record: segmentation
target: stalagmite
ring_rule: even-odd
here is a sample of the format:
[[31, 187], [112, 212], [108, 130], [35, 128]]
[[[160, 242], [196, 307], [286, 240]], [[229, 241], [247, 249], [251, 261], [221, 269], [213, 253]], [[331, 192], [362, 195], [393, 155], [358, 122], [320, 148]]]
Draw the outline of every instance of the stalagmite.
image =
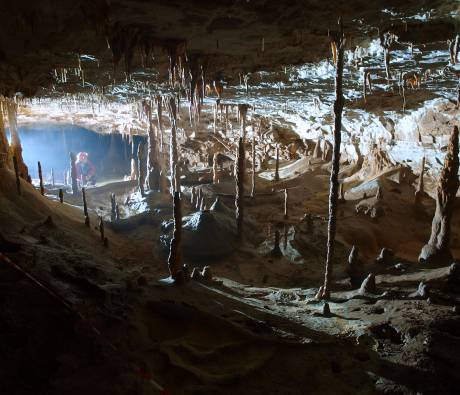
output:
[[335, 235], [336, 231], [338, 192], [338, 181], [340, 162], [341, 129], [342, 125], [342, 112], [344, 103], [342, 88], [343, 68], [344, 60], [345, 38], [341, 19], [339, 19], [339, 32], [334, 34], [333, 39], [336, 44], [338, 52], [335, 80], [334, 124], [334, 138], [332, 166], [330, 180], [329, 205], [328, 236], [325, 275], [323, 289], [316, 295], [320, 298], [329, 298], [330, 294], [330, 286], [332, 279], [332, 262], [334, 254]]
[[90, 225], [90, 220], [88, 212], [86, 194], [86, 190], [83, 186], [81, 190], [82, 193], [83, 205], [85, 220], [85, 225], [89, 227]]
[[182, 273], [182, 253], [181, 249], [182, 227], [181, 201], [179, 192], [176, 191], [174, 194], [173, 205], [174, 227], [173, 235], [170, 244], [170, 250], [168, 258], [168, 266], [170, 274], [171, 279], [175, 281], [180, 281]]
[[237, 237], [242, 240], [243, 234], [243, 228], [244, 210], [243, 203], [244, 195], [244, 191], [245, 157], [245, 153], [243, 139], [244, 138], [240, 137], [238, 147], [238, 153], [236, 163], [236, 194], [235, 203], [236, 211]]
[[251, 198], [255, 198], [256, 182], [256, 143], [254, 130], [253, 129], [252, 144], [252, 162], [251, 183]]
[[54, 170], [55, 169], [51, 168], [51, 184], [54, 188], [55, 184], [55, 179]]
[[213, 180], [213, 184], [218, 184], [219, 180], [218, 167], [218, 153], [214, 153], [213, 158], [212, 168]]
[[59, 199], [61, 204], [63, 203], [63, 199], [64, 195], [63, 194], [63, 190], [61, 189], [59, 189]]
[[436, 210], [433, 218], [431, 234], [429, 241], [422, 249], [419, 258], [419, 262], [429, 264], [433, 263], [440, 264], [452, 263], [452, 255], [450, 251], [450, 242], [451, 224], [457, 191], [459, 187], [458, 170], [459, 172], [459, 131], [457, 126], [455, 126], [451, 135], [442, 170], [439, 178], [436, 195]]
[[377, 189], [376, 195], [376, 199], [378, 200], [382, 200], [383, 198], [383, 193], [380, 186]]
[[72, 193], [74, 196], [78, 196], [79, 194], [76, 165], [76, 158], [74, 153], [70, 152], [69, 154], [70, 160], [70, 167], [71, 181]]
[[421, 167], [418, 185], [415, 194], [415, 203], [416, 207], [421, 205], [424, 193], [424, 182], [425, 162], [425, 157], [423, 157]]
[[39, 180], [40, 192], [43, 197], [44, 195], [44, 190], [43, 177], [41, 163], [42, 162], [38, 161], [38, 172]]
[[284, 189], [284, 219], [288, 219], [288, 189]]
[[145, 178], [144, 169], [145, 169], [143, 163], [143, 146], [142, 142], [139, 142], [138, 146], [137, 157], [137, 170], [138, 172], [137, 177], [139, 190], [141, 194], [141, 196], [145, 196], [144, 183]]
[[277, 145], [276, 148], [275, 168], [274, 180], [275, 182], [279, 181], [280, 178], [279, 173], [279, 145]]
[[15, 174], [17, 190], [19, 195], [21, 195], [21, 186], [19, 173], [18, 164], [16, 156], [13, 156], [13, 163]]

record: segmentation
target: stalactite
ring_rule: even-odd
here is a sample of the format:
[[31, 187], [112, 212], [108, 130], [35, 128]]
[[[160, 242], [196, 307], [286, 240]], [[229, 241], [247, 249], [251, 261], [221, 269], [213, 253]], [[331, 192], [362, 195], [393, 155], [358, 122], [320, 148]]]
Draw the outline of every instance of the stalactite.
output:
[[182, 229], [182, 224], [181, 201], [179, 192], [175, 192], [173, 200], [173, 208], [174, 226], [173, 235], [170, 244], [170, 250], [168, 258], [168, 266], [170, 274], [171, 279], [175, 281], [179, 281], [183, 279], [181, 278], [182, 272], [182, 253], [181, 249]]
[[436, 210], [433, 218], [431, 234], [429, 241], [422, 249], [419, 258], [419, 262], [427, 264], [435, 263], [438, 264], [447, 264], [452, 262], [452, 255], [450, 251], [450, 245], [451, 224], [456, 196], [459, 186], [458, 172], [459, 170], [459, 131], [457, 126], [455, 126], [451, 135], [442, 170], [439, 178], [436, 195]]
[[24, 161], [22, 154], [22, 147], [17, 128], [17, 104], [13, 100], [9, 99], [4, 99], [3, 104], [5, 105], [8, 117], [8, 122], [10, 133], [10, 149], [9, 158], [16, 156], [18, 163], [19, 172], [21, 177], [22, 178], [30, 182], [31, 181], [28, 169]]
[[339, 200], [343, 202], [345, 201], [344, 187], [344, 183], [342, 181], [340, 184], [339, 196]]
[[284, 219], [288, 219], [288, 194], [289, 196], [288, 190], [286, 187], [284, 190]]
[[157, 156], [158, 152], [156, 148], [156, 143], [153, 126], [150, 119], [149, 123], [148, 134], [148, 147], [147, 170], [147, 177], [146, 179], [149, 190], [154, 191], [159, 190], [160, 186], [160, 167]]
[[99, 226], [100, 238], [102, 242], [103, 243], [104, 243], [106, 238], [105, 237], [105, 231], [103, 219], [102, 215], [98, 217], [99, 221]]
[[13, 165], [15, 173], [16, 183], [18, 194], [19, 195], [21, 195], [21, 187], [19, 171], [17, 159], [14, 155], [13, 158]]
[[116, 197], [115, 193], [111, 193], [110, 197], [111, 203], [111, 221], [112, 223], [116, 221], [117, 219], [117, 208]]
[[252, 144], [252, 163], [251, 184], [251, 198], [255, 198], [256, 184], [256, 140], [254, 131], [253, 129]]
[[116, 205], [115, 210], [116, 214], [116, 218], [115, 216], [116, 221], [119, 221], [120, 219], [120, 212], [119, 205], [117, 202]]
[[77, 176], [76, 163], [76, 157], [74, 153], [70, 152], [69, 154], [70, 160], [70, 167], [71, 181], [72, 193], [75, 197], [79, 195], [78, 184]]
[[[9, 144], [6, 135], [4, 119], [3, 115], [5, 110], [4, 109], [4, 102], [0, 97], [0, 168], [5, 168], [10, 166], [10, 157], [9, 159], [10, 149]], [[17, 163], [17, 158], [16, 161]]]
[[83, 202], [83, 206], [85, 219], [85, 225], [89, 227], [90, 225], [90, 220], [88, 212], [87, 202], [86, 195], [86, 190], [83, 186], [81, 189]]
[[131, 181], [137, 180], [138, 173], [138, 169], [137, 167], [138, 163], [135, 158], [135, 148], [134, 139], [131, 138], [131, 169], [130, 180], [133, 180]]
[[277, 182], [278, 182], [280, 178], [279, 173], [279, 145], [277, 145], [276, 148], [275, 168], [274, 181]]
[[212, 167], [213, 175], [213, 184], [218, 184], [219, 180], [218, 167], [218, 155], [220, 155], [216, 152], [213, 156], [213, 163]]
[[271, 252], [271, 256], [278, 258], [282, 256], [282, 252], [280, 248], [280, 233], [278, 229], [276, 229], [275, 234], [274, 248], [273, 249]]
[[178, 158], [177, 139], [176, 132], [177, 118], [176, 107], [175, 103], [174, 98], [171, 97], [168, 104], [168, 108], [170, 116], [171, 126], [170, 149], [170, 164], [171, 186], [171, 193], [178, 192], [180, 193], [180, 178], [178, 162]]
[[191, 199], [190, 197], [191, 201], [190, 202], [192, 207], [196, 206], [195, 205], [196, 199], [196, 190], [194, 186], [191, 189]]
[[314, 148], [313, 155], [312, 155], [314, 159], [320, 159], [322, 158], [321, 141], [319, 138], [316, 143]]
[[43, 178], [41, 162], [39, 160], [38, 163], [38, 172], [39, 180], [40, 192], [43, 197], [45, 192], [44, 188], [43, 179]]
[[161, 95], [157, 95], [155, 100], [157, 107], [157, 117], [158, 127], [160, 138], [160, 151], [162, 154], [163, 150], [163, 131], [162, 110], [162, 97]]
[[244, 190], [245, 158], [245, 153], [243, 139], [244, 138], [240, 137], [238, 147], [238, 153], [236, 163], [236, 194], [235, 203], [236, 211], [237, 237], [241, 240], [243, 236], [244, 205], [243, 201], [244, 197]]
[[139, 142], [138, 146], [137, 157], [137, 170], [138, 172], [137, 177], [139, 190], [141, 194], [141, 196], [145, 196], [144, 183], [145, 178], [143, 160], [144, 160], [143, 155], [143, 143]]
[[318, 293], [318, 298], [329, 298], [330, 294], [330, 286], [332, 279], [332, 263], [334, 252], [335, 237], [336, 231], [338, 192], [338, 181], [340, 162], [341, 128], [342, 126], [342, 113], [344, 102], [342, 86], [344, 59], [345, 39], [343, 31], [343, 27], [341, 19], [339, 19], [339, 32], [332, 35], [337, 47], [337, 60], [335, 80], [334, 124], [334, 141], [332, 166], [330, 180], [329, 205], [328, 235], [327, 248], [327, 253], [325, 271], [324, 284]]
[[391, 47], [396, 38], [396, 37], [393, 33], [389, 32], [384, 32], [380, 37], [380, 43], [383, 49], [384, 53], [384, 63], [387, 81], [387, 84], [390, 85], [391, 76], [390, 65], [390, 53]]
[[246, 137], [246, 129], [247, 113], [249, 109], [250, 106], [247, 104], [238, 104], [238, 117], [240, 121], [241, 133], [240, 135], [245, 141]]

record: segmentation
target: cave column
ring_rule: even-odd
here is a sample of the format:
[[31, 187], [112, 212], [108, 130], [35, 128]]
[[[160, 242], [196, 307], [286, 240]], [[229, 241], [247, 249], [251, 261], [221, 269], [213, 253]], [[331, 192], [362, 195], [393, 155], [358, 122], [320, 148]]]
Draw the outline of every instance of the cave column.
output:
[[334, 141], [332, 157], [332, 166], [330, 180], [329, 203], [328, 237], [327, 242], [327, 252], [325, 269], [324, 284], [319, 291], [317, 297], [321, 299], [326, 299], [330, 297], [330, 285], [332, 281], [332, 263], [334, 252], [335, 240], [337, 221], [338, 187], [338, 181], [340, 162], [341, 129], [342, 125], [342, 113], [344, 102], [342, 87], [345, 42], [346, 40], [343, 31], [342, 21], [339, 17], [339, 31], [332, 34], [333, 41], [337, 50], [337, 56], [335, 82], [334, 121]]
[[456, 196], [459, 186], [459, 180], [458, 176], [459, 166], [459, 131], [457, 126], [455, 126], [451, 135], [442, 170], [439, 179], [436, 194], [436, 208], [432, 223], [431, 235], [428, 242], [422, 249], [419, 258], [419, 263], [432, 264], [430, 263], [443, 264], [448, 264], [452, 262], [452, 255], [450, 249], [451, 221], [452, 219]]

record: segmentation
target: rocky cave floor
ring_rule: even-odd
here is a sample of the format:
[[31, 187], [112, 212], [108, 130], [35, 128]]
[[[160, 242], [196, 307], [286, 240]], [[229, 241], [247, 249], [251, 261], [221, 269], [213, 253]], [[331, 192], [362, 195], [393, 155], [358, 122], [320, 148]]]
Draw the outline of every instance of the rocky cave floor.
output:
[[[181, 286], [169, 286], [158, 281], [167, 276], [167, 251], [159, 242], [163, 222], [172, 219], [171, 196], [153, 193], [141, 198], [134, 181], [118, 181], [87, 189], [91, 226], [85, 227], [80, 198], [66, 194], [62, 205], [56, 198], [56, 189], [48, 185], [46, 198], [31, 186], [25, 186], [22, 197], [16, 194], [14, 176], [8, 171], [2, 170], [0, 194], [1, 252], [45, 285], [45, 290], [2, 260], [0, 296], [0, 331], [2, 338], [0, 380], [3, 394], [75, 394], [88, 393], [137, 394], [159, 393], [151, 378], [173, 394], [369, 394], [374, 393], [397, 394], [450, 394], [459, 393], [460, 343], [460, 273], [453, 267], [424, 267], [415, 260], [429, 233], [434, 202], [427, 194], [422, 211], [413, 211], [413, 185], [397, 177], [398, 169], [389, 169], [359, 184], [367, 198], [353, 196], [353, 189], [346, 187], [345, 200], [340, 203], [334, 289], [328, 311], [314, 297], [323, 277], [326, 233], [328, 161], [311, 160], [301, 172], [284, 170], [284, 178], [276, 183], [258, 177], [256, 199], [246, 198], [245, 239], [231, 254], [207, 261], [184, 258], [190, 269], [210, 265], [213, 279], [190, 280]], [[219, 204], [232, 216], [234, 181], [229, 178], [216, 185], [210, 183], [201, 185], [208, 208], [219, 194]], [[374, 272], [376, 288], [351, 287], [347, 273], [348, 252], [353, 244], [360, 250], [362, 278]], [[111, 224], [109, 194], [114, 192], [121, 205], [122, 219]], [[356, 204], [381, 207], [384, 214], [376, 218], [356, 213]], [[460, 218], [457, 210], [453, 222], [452, 252], [458, 257]], [[215, 248], [225, 247], [217, 235], [208, 235], [195, 246], [198, 251], [216, 243]], [[198, 211], [190, 203], [190, 187], [183, 188], [183, 215]], [[102, 245], [96, 223], [99, 213], [104, 217], [108, 248]], [[373, 262], [382, 247], [391, 248], [396, 256], [384, 263]], [[283, 188], [289, 188], [289, 218], [283, 216]], [[279, 230], [281, 255], [272, 254], [275, 230]], [[376, 186], [380, 186], [384, 199], [375, 200]], [[311, 213], [312, 223], [306, 224], [304, 214]]]

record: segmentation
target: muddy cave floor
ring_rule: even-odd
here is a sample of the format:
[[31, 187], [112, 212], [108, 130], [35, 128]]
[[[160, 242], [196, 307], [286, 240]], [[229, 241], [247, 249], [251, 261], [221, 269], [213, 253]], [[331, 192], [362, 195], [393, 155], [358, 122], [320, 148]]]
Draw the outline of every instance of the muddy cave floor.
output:
[[[340, 204], [334, 287], [329, 314], [323, 314], [323, 303], [313, 299], [322, 281], [326, 234], [327, 194], [328, 176], [323, 164], [319, 163], [302, 175], [273, 184], [258, 177], [258, 194], [255, 200], [246, 199], [246, 238], [231, 255], [212, 262], [186, 262], [190, 267], [211, 265], [213, 282], [190, 281], [179, 287], [166, 286], [157, 280], [167, 276], [166, 253], [159, 243], [161, 223], [172, 218], [170, 196], [155, 194], [150, 209], [136, 225], [121, 229], [110, 226], [110, 193], [115, 192], [119, 202], [138, 199], [135, 182], [120, 181], [88, 189], [91, 228], [84, 226], [81, 199], [66, 194], [63, 206], [57, 201], [52, 191], [45, 197], [23, 182], [23, 196], [17, 196], [13, 174], [3, 170], [0, 197], [1, 246], [4, 254], [73, 305], [70, 311], [16, 270], [5, 264], [0, 265], [0, 332], [4, 340], [0, 349], [0, 381], [3, 393], [14, 394], [104, 394], [155, 394], [159, 392], [149, 380], [151, 376], [172, 394], [364, 394], [459, 393], [460, 337], [459, 290], [449, 275], [449, 267], [424, 267], [415, 262], [421, 247], [428, 238], [434, 203], [428, 196], [424, 202], [427, 215], [412, 212], [413, 186], [383, 182], [385, 215], [376, 220], [355, 213], [356, 198], [346, 193], [346, 201]], [[345, 271], [349, 249], [352, 244], [359, 246], [364, 273], [376, 273], [376, 293], [360, 294], [349, 286]], [[225, 205], [232, 209], [233, 181], [224, 181], [217, 185], [202, 185], [208, 207], [219, 193]], [[394, 249], [399, 266], [380, 266], [372, 262], [382, 247]], [[459, 256], [460, 243], [457, 237], [460, 226], [459, 214], [453, 218], [452, 254]], [[96, 214], [104, 215], [109, 246], [105, 249], [100, 241]], [[280, 230], [283, 256], [276, 258], [270, 255], [275, 228]], [[289, 188], [289, 218], [284, 220], [282, 188]], [[431, 285], [428, 299], [415, 294], [421, 280]], [[313, 231], [306, 231], [301, 219], [306, 212], [313, 214]], [[189, 188], [184, 188], [183, 215], [193, 211], [188, 198]], [[122, 218], [127, 212], [121, 203]]]

